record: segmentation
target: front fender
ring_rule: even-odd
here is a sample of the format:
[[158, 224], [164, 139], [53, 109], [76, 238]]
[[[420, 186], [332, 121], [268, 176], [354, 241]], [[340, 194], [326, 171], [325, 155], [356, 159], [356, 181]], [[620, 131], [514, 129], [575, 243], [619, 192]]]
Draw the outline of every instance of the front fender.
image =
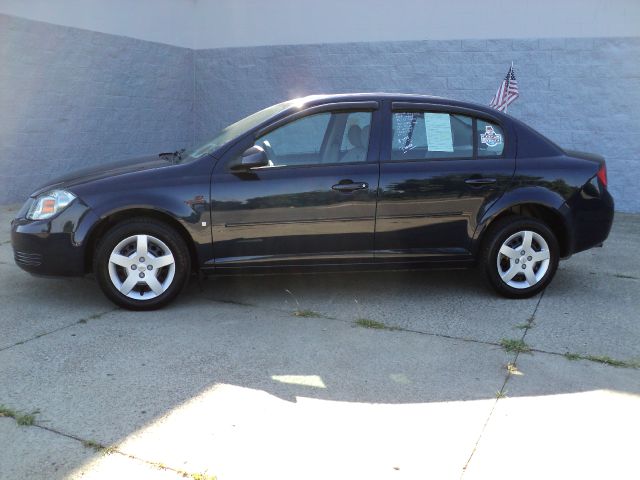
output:
[[210, 197], [208, 169], [204, 171], [184, 167], [181, 171], [174, 171], [172, 176], [165, 171], [149, 172], [145, 175], [132, 175], [111, 178], [74, 187], [74, 192], [91, 208], [92, 214], [79, 227], [76, 233], [75, 242], [84, 244], [93, 242], [95, 235], [99, 235], [106, 219], [115, 216], [120, 219], [128, 217], [127, 212], [131, 211], [131, 216], [143, 215], [147, 212], [156, 218], [165, 219], [183, 232], [195, 250], [196, 262], [200, 264], [210, 259], [212, 250], [210, 218]]

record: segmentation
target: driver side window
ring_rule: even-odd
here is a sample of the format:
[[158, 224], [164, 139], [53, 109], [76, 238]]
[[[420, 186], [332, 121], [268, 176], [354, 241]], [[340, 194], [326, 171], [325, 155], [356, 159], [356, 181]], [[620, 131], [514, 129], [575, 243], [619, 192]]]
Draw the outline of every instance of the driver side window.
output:
[[324, 112], [311, 115], [295, 120], [260, 137], [254, 144], [263, 147], [271, 166], [288, 166], [356, 162], [366, 162], [368, 148], [371, 117], [371, 112]]

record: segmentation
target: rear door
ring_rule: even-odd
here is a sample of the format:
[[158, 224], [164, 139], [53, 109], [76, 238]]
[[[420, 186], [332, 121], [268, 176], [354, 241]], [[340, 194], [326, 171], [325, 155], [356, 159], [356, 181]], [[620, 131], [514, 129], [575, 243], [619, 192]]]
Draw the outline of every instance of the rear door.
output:
[[[378, 164], [379, 146], [377, 131], [380, 127], [378, 102], [356, 102], [312, 108], [265, 129], [230, 151], [216, 166], [212, 179], [212, 206], [214, 261], [216, 268], [260, 267], [277, 265], [286, 266], [341, 263], [345, 262], [368, 263], [373, 262], [373, 243], [377, 187], [379, 176]], [[264, 148], [270, 161], [269, 166], [256, 168], [243, 172], [232, 172], [227, 165], [246, 148], [255, 144]]]
[[485, 113], [451, 106], [396, 102], [389, 106], [386, 123], [387, 135], [381, 155], [381, 171], [375, 245], [377, 261], [382, 262], [463, 259], [470, 257], [472, 237], [476, 227], [478, 216], [499, 198], [511, 181], [515, 167], [515, 140], [505, 125]]

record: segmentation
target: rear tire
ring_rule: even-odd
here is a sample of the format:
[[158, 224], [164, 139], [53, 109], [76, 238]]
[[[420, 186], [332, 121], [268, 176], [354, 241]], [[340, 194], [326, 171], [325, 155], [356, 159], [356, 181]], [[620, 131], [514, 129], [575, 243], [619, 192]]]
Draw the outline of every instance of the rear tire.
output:
[[496, 224], [491, 226], [484, 243], [481, 255], [481, 266], [490, 285], [500, 294], [509, 298], [526, 298], [535, 295], [547, 287], [553, 278], [557, 269], [559, 258], [559, 245], [556, 237], [550, 228], [542, 222], [533, 218], [513, 215], [500, 220]]
[[151, 310], [160, 308], [171, 302], [183, 289], [188, 281], [191, 270], [191, 261], [188, 248], [184, 240], [174, 229], [159, 221], [146, 218], [134, 218], [119, 223], [109, 230], [97, 246], [94, 258], [94, 271], [99, 285], [106, 296], [116, 305], [131, 310]]

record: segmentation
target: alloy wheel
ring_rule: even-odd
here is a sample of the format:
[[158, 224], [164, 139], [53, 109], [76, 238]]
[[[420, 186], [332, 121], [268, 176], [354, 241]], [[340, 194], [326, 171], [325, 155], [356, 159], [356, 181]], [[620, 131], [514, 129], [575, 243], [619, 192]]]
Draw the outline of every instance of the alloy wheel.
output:
[[551, 257], [549, 247], [542, 235], [530, 230], [523, 230], [508, 237], [501, 246], [497, 256], [497, 265], [498, 273], [503, 282], [514, 289], [524, 289], [529, 288], [539, 283], [548, 271]]
[[110, 280], [119, 292], [128, 297], [135, 300], [148, 300], [163, 294], [170, 286], [174, 279], [176, 268], [174, 255], [166, 244], [154, 236], [143, 234], [137, 234], [126, 238], [117, 244], [110, 254], [108, 268]]

